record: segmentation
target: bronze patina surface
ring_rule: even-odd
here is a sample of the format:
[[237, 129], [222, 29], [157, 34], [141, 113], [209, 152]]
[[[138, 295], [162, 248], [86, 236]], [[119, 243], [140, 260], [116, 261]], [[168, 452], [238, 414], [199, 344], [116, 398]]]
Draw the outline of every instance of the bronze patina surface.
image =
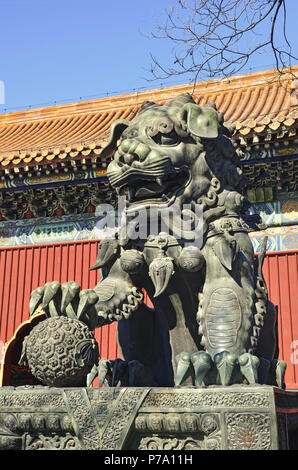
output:
[[[100, 382], [107, 381], [112, 385], [149, 386], [251, 384], [258, 383], [282, 386], [286, 364], [278, 359], [276, 316], [275, 308], [268, 299], [267, 289], [262, 273], [262, 265], [266, 249], [265, 238], [262, 251], [256, 259], [248, 233], [261, 225], [259, 217], [247, 217], [248, 201], [244, 196], [247, 180], [238, 164], [241, 153], [232, 143], [233, 124], [225, 122], [223, 114], [218, 112], [215, 105], [198, 106], [189, 94], [182, 94], [163, 105], [145, 102], [136, 117], [130, 121], [121, 119], [113, 123], [109, 141], [102, 155], [114, 154], [108, 169], [109, 182], [119, 194], [126, 198], [125, 216], [113, 237], [103, 239], [99, 246], [98, 257], [92, 269], [102, 269], [103, 279], [92, 289], [81, 291], [76, 283], [49, 283], [32, 292], [30, 310], [32, 314], [41, 302], [47, 315], [76, 317], [87, 324], [91, 330], [114, 321], [118, 323], [118, 340], [124, 361], [103, 361], [93, 369], [92, 376], [100, 374]], [[143, 287], [154, 305], [154, 310], [148, 309], [143, 302]], [[175, 209], [166, 223], [162, 217], [163, 211]], [[154, 233], [152, 227], [153, 209], [157, 215], [157, 228]], [[141, 211], [148, 217], [141, 224], [138, 216]], [[188, 230], [181, 224], [185, 217], [189, 219]], [[195, 216], [199, 206], [200, 217]], [[182, 228], [177, 236], [178, 227]]]

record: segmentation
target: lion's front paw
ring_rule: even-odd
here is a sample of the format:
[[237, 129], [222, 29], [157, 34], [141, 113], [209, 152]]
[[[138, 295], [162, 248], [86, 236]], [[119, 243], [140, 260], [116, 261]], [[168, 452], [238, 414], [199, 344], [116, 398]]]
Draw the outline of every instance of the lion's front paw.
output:
[[205, 351], [198, 351], [191, 355], [185, 352], [178, 355], [176, 359], [177, 365], [175, 380], [175, 385], [181, 385], [187, 376], [192, 376], [193, 384], [199, 387], [211, 385], [221, 385], [225, 386], [235, 384], [247, 384], [251, 385], [259, 383], [270, 383], [275, 381], [278, 385], [282, 383], [285, 368], [279, 363], [272, 374], [274, 363], [270, 361], [255, 356], [247, 352], [237, 356], [231, 352], [224, 350], [212, 356]]

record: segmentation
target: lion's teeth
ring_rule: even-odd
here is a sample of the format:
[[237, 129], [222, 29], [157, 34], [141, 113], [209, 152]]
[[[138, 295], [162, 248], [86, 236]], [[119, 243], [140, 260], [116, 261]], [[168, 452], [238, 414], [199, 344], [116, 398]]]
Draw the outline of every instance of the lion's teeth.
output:
[[128, 198], [130, 202], [132, 201], [135, 194], [135, 189], [131, 187], [129, 187], [128, 190]]
[[163, 182], [162, 184], [162, 179], [163, 178], [159, 177], [156, 179], [156, 183], [157, 182], [159, 186], [162, 186]]

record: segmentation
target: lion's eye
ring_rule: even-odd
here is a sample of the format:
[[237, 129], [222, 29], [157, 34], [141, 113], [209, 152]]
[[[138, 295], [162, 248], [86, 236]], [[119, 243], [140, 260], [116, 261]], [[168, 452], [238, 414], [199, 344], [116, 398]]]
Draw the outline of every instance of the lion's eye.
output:
[[138, 136], [138, 129], [136, 128], [129, 128], [123, 132], [120, 139], [122, 140], [135, 138], [136, 137]]

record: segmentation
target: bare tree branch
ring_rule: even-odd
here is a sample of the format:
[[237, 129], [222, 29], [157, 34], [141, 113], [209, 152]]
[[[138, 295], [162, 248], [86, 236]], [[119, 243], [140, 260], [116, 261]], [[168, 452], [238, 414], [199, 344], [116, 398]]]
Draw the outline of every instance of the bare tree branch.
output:
[[[175, 76], [187, 75], [193, 82], [199, 78], [212, 78], [220, 76], [229, 76], [240, 72], [248, 62], [251, 57], [267, 48], [271, 49], [274, 60], [275, 68], [281, 73], [284, 68], [290, 66], [292, 60], [298, 61], [294, 55], [286, 33], [286, 0], [176, 0], [175, 6], [171, 7], [166, 13], [165, 24], [156, 27], [156, 32], [151, 33], [151, 38], [168, 40], [173, 44], [172, 60], [171, 65], [161, 64], [157, 57], [151, 56], [152, 61], [150, 70], [152, 79], [165, 79]], [[278, 43], [277, 26], [281, 26], [282, 33]]]

